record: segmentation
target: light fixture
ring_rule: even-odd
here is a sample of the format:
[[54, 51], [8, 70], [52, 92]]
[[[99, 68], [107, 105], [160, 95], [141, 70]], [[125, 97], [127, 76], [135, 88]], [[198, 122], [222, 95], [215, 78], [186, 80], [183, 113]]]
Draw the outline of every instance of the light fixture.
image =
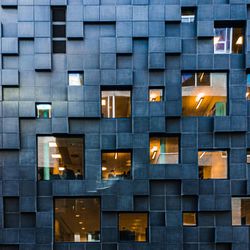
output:
[[103, 98], [101, 102], [102, 106], [105, 106], [106, 104], [106, 100], [104, 99]]
[[204, 76], [204, 72], [203, 71], [200, 77], [200, 81], [202, 81]]
[[250, 92], [247, 92], [246, 94], [246, 98], [248, 98], [248, 97], [250, 93]]
[[102, 171], [106, 171], [107, 169], [107, 167], [102, 167]]
[[53, 157], [51, 158], [58, 159], [62, 158], [61, 154], [52, 154], [51, 156]]
[[118, 153], [116, 151], [114, 158], [117, 159], [118, 157]]
[[76, 214], [75, 217], [77, 217], [77, 218], [81, 216], [78, 214]]
[[205, 97], [204, 96], [204, 93], [199, 93], [196, 98], [196, 102], [199, 102], [201, 98]]
[[81, 222], [80, 220], [79, 224], [83, 224], [82, 220]]
[[204, 97], [201, 97], [196, 107], [197, 110], [199, 108], [201, 104], [204, 99]]
[[55, 142], [49, 142], [49, 147], [57, 147], [57, 143]]
[[201, 159], [205, 154], [207, 152], [204, 151], [200, 156], [199, 158]]
[[215, 36], [214, 39], [214, 44], [217, 44], [219, 42], [220, 38], [220, 36]]
[[154, 152], [158, 150], [158, 147], [157, 146], [153, 146], [151, 150], [151, 152]]
[[156, 156], [157, 151], [154, 151], [152, 155], [152, 159], [154, 160]]
[[80, 229], [85, 230], [85, 228], [83, 227]]
[[64, 171], [65, 169], [65, 167], [59, 167], [59, 169], [58, 167], [59, 171]]
[[237, 39], [236, 44], [237, 45], [242, 45], [243, 43], [243, 36], [241, 36]]

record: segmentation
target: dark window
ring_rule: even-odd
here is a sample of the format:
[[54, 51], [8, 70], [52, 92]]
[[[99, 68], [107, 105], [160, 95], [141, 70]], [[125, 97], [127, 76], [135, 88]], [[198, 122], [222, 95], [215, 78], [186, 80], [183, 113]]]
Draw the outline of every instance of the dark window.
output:
[[53, 25], [53, 38], [58, 38], [67, 36], [66, 35], [66, 26], [64, 25]]
[[120, 213], [119, 216], [119, 231], [120, 241], [143, 242], [149, 241], [148, 240], [148, 214], [146, 213], [141, 213], [137, 212], [139, 213]]
[[0, 249], [3, 250], [19, 250], [19, 245], [1, 245], [0, 243]]
[[4, 197], [4, 227], [7, 228], [19, 228], [20, 215], [19, 210], [19, 198], [17, 197]]
[[54, 237], [56, 242], [100, 242], [100, 200], [97, 198], [56, 198], [55, 200], [54, 215]]
[[66, 41], [53, 41], [53, 53], [66, 53]]
[[53, 7], [52, 12], [52, 18], [53, 22], [65, 22], [66, 20], [66, 11], [65, 7]]
[[37, 138], [38, 162], [38, 180], [51, 180], [55, 179], [60, 180], [68, 180], [83, 179], [83, 138], [79, 137], [64, 137], [44, 136], [40, 136]]
[[131, 152], [109, 151], [111, 152], [103, 152], [102, 155], [102, 178], [105, 179], [109, 179], [113, 180], [118, 179], [130, 179], [131, 177]]
[[31, 228], [36, 226], [36, 214], [34, 213], [21, 213], [21, 227], [24, 228]]

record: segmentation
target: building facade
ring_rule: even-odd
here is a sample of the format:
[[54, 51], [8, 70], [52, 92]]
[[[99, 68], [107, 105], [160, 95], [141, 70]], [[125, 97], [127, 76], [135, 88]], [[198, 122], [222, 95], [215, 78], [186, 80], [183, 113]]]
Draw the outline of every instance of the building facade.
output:
[[250, 0], [0, 0], [0, 46], [1, 58], [0, 84], [0, 250], [79, 250], [167, 250], [249, 250], [250, 200], [249, 166], [250, 162], [250, 70], [250, 47], [248, 43], [250, 34]]

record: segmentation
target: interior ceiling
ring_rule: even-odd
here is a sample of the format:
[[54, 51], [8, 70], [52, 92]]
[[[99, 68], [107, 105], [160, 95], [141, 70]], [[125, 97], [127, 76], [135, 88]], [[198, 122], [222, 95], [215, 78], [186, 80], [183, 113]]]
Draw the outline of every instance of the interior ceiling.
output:
[[107, 153], [102, 153], [102, 167], [107, 167], [108, 171], [112, 169], [114, 169], [120, 172], [122, 172], [124, 171], [124, 167], [130, 168], [131, 164], [131, 153], [129, 152], [117, 152], [117, 159], [115, 159], [115, 156], [116, 152], [105, 152]]

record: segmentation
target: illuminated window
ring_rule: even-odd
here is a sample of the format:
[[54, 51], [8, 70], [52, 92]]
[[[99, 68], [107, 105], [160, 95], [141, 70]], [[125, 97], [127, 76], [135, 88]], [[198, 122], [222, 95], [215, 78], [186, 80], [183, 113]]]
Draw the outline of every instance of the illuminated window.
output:
[[146, 213], [120, 213], [119, 216], [119, 231], [120, 241], [143, 242], [146, 242], [148, 239], [148, 214]]
[[246, 97], [247, 100], [250, 100], [250, 74], [247, 74], [247, 84]]
[[36, 108], [37, 118], [51, 118], [51, 104], [36, 104]]
[[225, 116], [227, 113], [227, 73], [210, 73], [206, 72], [192, 73], [187, 72], [182, 74], [182, 112], [183, 116]]
[[79, 137], [65, 137], [43, 136], [39, 136], [37, 139], [38, 161], [38, 180], [51, 180], [55, 179], [59, 180], [61, 179], [66, 180], [83, 179], [83, 138]]
[[247, 163], [250, 164], [250, 149], [248, 149], [247, 152]]
[[242, 53], [243, 51], [243, 42], [244, 44], [243, 29], [241, 28], [223, 27], [219, 27], [214, 29], [214, 53], [218, 54], [235, 53]]
[[115, 91], [102, 91], [101, 93], [102, 99], [101, 103], [102, 109], [102, 117], [107, 118], [127, 118], [131, 116], [131, 91], [123, 90], [119, 90]]
[[102, 155], [102, 178], [107, 180], [108, 179], [114, 180], [117, 179], [130, 179], [131, 177], [131, 153], [129, 152], [112, 151], [108, 152], [103, 152]]
[[56, 198], [54, 205], [54, 232], [55, 242], [100, 242], [100, 200], [97, 198]]
[[159, 102], [163, 101], [163, 89], [161, 88], [150, 88], [149, 91], [149, 101], [152, 102]]
[[232, 225], [250, 225], [250, 198], [246, 197], [241, 197], [237, 198], [232, 198]]
[[183, 212], [183, 225], [186, 226], [195, 226], [197, 225], [196, 218], [196, 213], [192, 212]]
[[191, 8], [182, 8], [181, 13], [181, 22], [184, 23], [193, 23], [195, 20], [195, 10]]
[[83, 85], [83, 73], [81, 72], [69, 72], [68, 75], [68, 82], [70, 86], [79, 86]]
[[151, 137], [150, 138], [150, 163], [153, 164], [178, 164], [179, 162], [179, 137], [153, 136]]
[[200, 180], [201, 179], [226, 179], [228, 174], [227, 172], [228, 166], [227, 168], [228, 162], [228, 158], [227, 151], [213, 151], [215, 152], [207, 151], [199, 151], [198, 154], [199, 175]]

